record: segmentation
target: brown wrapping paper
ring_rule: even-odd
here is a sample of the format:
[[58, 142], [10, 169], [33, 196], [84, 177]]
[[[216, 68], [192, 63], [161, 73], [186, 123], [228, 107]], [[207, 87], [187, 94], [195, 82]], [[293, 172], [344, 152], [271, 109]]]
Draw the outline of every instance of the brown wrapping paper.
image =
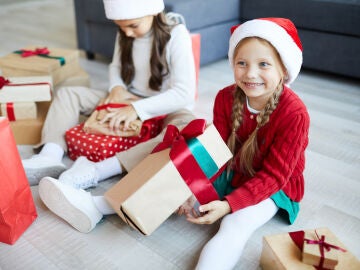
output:
[[[105, 193], [105, 197], [109, 203], [121, 218], [131, 226], [146, 235], [150, 235], [157, 228], [180, 206], [192, 195], [190, 190], [172, 162], [169, 157], [170, 148], [165, 150], [149, 155], [142, 161], [113, 187]], [[232, 155], [220, 135], [214, 126], [210, 125], [206, 129], [204, 133], [197, 137], [220, 169], [231, 157]]]
[[[17, 103], [3, 103], [0, 105], [1, 107], [1, 116], [3, 116], [8, 117], [9, 121], [13, 121], [25, 119], [36, 119], [37, 117], [37, 110], [36, 103], [34, 102], [19, 102]], [[8, 116], [8, 112], [10, 113]]]
[[37, 109], [38, 111], [36, 119], [19, 120], [10, 122], [10, 126], [14, 135], [15, 139], [17, 145], [32, 145], [40, 143], [42, 129], [45, 118], [51, 102], [37, 102]]
[[[75, 50], [55, 48], [48, 48], [50, 52], [49, 56], [62, 57], [65, 59], [65, 64], [61, 65], [59, 60], [37, 56], [22, 57], [20, 54], [12, 53], [0, 58], [0, 68], [2, 71], [2, 76], [8, 77], [27, 76], [39, 76], [50, 75], [55, 86], [63, 81], [67, 78], [70, 77], [79, 70], [79, 51]], [[20, 49], [33, 50], [42, 46], [28, 46]]]
[[[263, 237], [263, 248], [260, 261], [260, 265], [263, 270], [317, 270], [314, 266], [306, 264], [302, 262], [302, 251], [296, 245], [291, 238], [288, 233], [282, 233]], [[360, 269], [360, 261], [348, 250], [345, 252], [339, 252], [338, 256], [338, 265], [334, 268], [337, 270], [355, 270]], [[327, 235], [337, 241], [339, 247], [346, 249], [346, 248], [328, 228], [317, 228], [318, 233]], [[305, 233], [311, 232], [315, 230], [305, 230]]]

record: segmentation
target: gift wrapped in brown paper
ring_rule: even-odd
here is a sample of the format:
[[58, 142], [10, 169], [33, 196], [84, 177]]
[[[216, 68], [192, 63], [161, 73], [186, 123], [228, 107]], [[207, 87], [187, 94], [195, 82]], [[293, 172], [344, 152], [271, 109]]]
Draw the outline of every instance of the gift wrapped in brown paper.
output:
[[[200, 121], [194, 120], [179, 133], [175, 132], [176, 127], [169, 125], [163, 141], [166, 144], [170, 142], [169, 135], [174, 136], [175, 143], [168, 148], [151, 154], [142, 161], [113, 187], [105, 193], [105, 197], [110, 204], [121, 218], [131, 226], [146, 235], [149, 235], [155, 230], [180, 206], [194, 193], [199, 202], [209, 201], [219, 198], [209, 179], [214, 174], [233, 156], [216, 129], [213, 125], [205, 126], [204, 130], [200, 134], [195, 132], [195, 138], [184, 140], [187, 144], [197, 144], [187, 147], [180, 146], [177, 154], [172, 151], [180, 145], [176, 145], [176, 143], [182, 144], [180, 137], [190, 138], [193, 135], [188, 136], [191, 132], [193, 123], [198, 124]], [[200, 153], [203, 162], [193, 157]], [[185, 160], [176, 160], [181, 156], [186, 156]], [[162, 148], [165, 145], [159, 144], [156, 151]], [[200, 175], [204, 170], [203, 174], [207, 176]]]
[[[302, 260], [302, 252], [304, 243], [305, 235], [312, 234], [315, 230], [306, 230], [304, 231], [299, 231], [266, 236], [263, 239], [263, 248], [260, 261], [260, 264], [263, 270], [317, 270], [321, 269], [326, 270], [327, 268], [305, 264]], [[355, 270], [360, 269], [360, 261], [350, 252], [346, 248], [328, 228], [318, 228], [316, 230], [319, 235], [324, 235], [338, 244], [336, 246], [346, 251], [340, 251], [338, 254], [338, 263], [334, 269], [339, 270]]]
[[17, 145], [34, 145], [39, 143], [41, 138], [41, 134], [42, 128], [51, 102], [36, 102], [37, 110], [37, 118], [33, 119], [19, 120], [10, 122], [10, 126], [14, 135], [15, 139]]
[[12, 53], [0, 58], [0, 68], [2, 71], [2, 75], [7, 77], [24, 76], [42, 76], [47, 75], [51, 76], [55, 86], [78, 71], [79, 67], [79, 54], [78, 50], [74, 50], [57, 48], [51, 48], [32, 46], [27, 46], [29, 47], [14, 50]]
[[307, 231], [305, 232], [303, 248], [302, 259], [303, 262], [310, 265], [313, 265], [328, 269], [335, 269], [335, 267], [338, 263], [339, 252], [346, 252], [346, 250], [340, 248], [337, 239], [325, 234], [320, 234], [321, 232], [317, 230], [312, 231]]
[[52, 96], [52, 78], [49, 76], [18, 77], [4, 77], [0, 76], [0, 103], [15, 102], [35, 102], [50, 101]]
[[109, 121], [102, 123], [99, 121], [105, 116], [107, 108], [119, 108], [127, 106], [131, 103], [124, 101], [122, 104], [106, 104], [98, 105], [88, 119], [84, 122], [83, 130], [87, 133], [98, 135], [103, 135], [118, 136], [123, 137], [138, 136], [140, 133], [142, 125], [142, 121], [138, 119], [134, 120], [129, 124], [129, 128], [126, 130], [123, 129], [123, 124], [120, 125], [120, 129], [117, 131], [110, 130]]
[[3, 103], [0, 105], [1, 107], [1, 116], [7, 117], [10, 121], [22, 120], [29, 119], [36, 119], [37, 117], [37, 110], [36, 103], [34, 102], [19, 102], [15, 103]]

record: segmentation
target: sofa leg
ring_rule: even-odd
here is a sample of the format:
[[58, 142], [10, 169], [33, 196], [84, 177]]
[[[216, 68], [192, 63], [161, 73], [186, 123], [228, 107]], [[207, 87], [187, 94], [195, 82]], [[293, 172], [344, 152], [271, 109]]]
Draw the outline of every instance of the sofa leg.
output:
[[95, 54], [93, 52], [87, 51], [86, 50], [86, 55], [87, 59], [92, 60], [95, 58]]

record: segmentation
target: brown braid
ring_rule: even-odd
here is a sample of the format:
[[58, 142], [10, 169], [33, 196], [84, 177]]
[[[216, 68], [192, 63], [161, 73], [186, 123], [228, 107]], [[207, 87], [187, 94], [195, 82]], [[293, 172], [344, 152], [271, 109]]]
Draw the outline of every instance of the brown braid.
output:
[[[242, 122], [243, 118], [243, 107], [246, 100], [246, 97], [244, 92], [237, 86], [236, 86], [234, 90], [234, 98], [232, 110], [232, 133], [231, 133], [227, 143], [228, 147], [232, 153], [235, 158], [236, 142], [237, 138], [236, 133]], [[235, 160], [234, 161], [234, 158], [228, 162], [227, 171], [229, 173]]]

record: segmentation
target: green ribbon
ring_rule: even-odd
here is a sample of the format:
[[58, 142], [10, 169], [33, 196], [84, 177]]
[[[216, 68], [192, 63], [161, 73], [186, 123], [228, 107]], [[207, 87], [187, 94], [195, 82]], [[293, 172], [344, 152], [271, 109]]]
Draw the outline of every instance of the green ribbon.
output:
[[218, 167], [210, 155], [200, 141], [196, 138], [193, 138], [186, 141], [186, 142], [192, 154], [197, 162], [204, 173], [209, 179], [216, 174], [219, 169]]
[[[65, 63], [65, 59], [64, 57], [50, 56], [46, 54], [33, 54], [41, 57], [43, 57], [53, 59], [59, 60], [61, 66], [65, 65], [66, 61]], [[21, 54], [24, 52], [21, 50], [17, 51], [15, 51], [13, 52], [17, 54]]]

